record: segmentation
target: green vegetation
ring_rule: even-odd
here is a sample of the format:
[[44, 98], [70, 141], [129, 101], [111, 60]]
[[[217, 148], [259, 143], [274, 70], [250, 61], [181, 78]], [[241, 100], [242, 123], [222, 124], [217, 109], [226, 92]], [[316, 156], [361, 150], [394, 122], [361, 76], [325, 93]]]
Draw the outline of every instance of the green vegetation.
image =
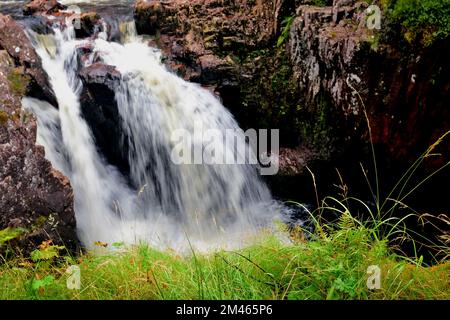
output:
[[8, 74], [7, 79], [9, 83], [10, 88], [14, 94], [18, 95], [19, 96], [24, 96], [27, 92], [30, 79], [30, 77], [29, 76], [24, 74], [22, 68], [17, 68], [19, 69], [15, 69]]
[[10, 241], [19, 237], [26, 232], [28, 231], [22, 228], [14, 228], [8, 227], [8, 228], [1, 230], [0, 231], [0, 247], [4, 244], [9, 242]]
[[336, 141], [335, 137], [337, 136], [336, 131], [336, 123], [332, 124], [330, 114], [332, 107], [331, 98], [321, 92], [315, 100], [316, 107], [315, 112], [308, 115], [299, 127], [303, 129], [302, 136], [303, 140], [307, 142], [315, 151], [318, 158], [323, 159], [329, 159], [335, 150]]
[[[219, 251], [203, 254], [194, 250], [184, 255], [168, 250], [163, 252], [145, 245], [126, 247], [121, 243], [111, 244], [112, 250], [105, 248], [107, 244], [97, 243], [100, 253], [86, 253], [76, 256], [68, 254], [60, 255], [65, 251], [63, 247], [53, 245], [51, 241], [45, 241], [27, 257], [17, 253], [10, 258], [1, 257], [0, 274], [0, 299], [450, 299], [448, 276], [450, 272], [450, 258], [449, 235], [444, 232], [438, 241], [428, 240], [428, 246], [436, 252], [432, 266], [427, 265], [417, 251], [409, 258], [393, 245], [410, 241], [415, 249], [425, 243], [424, 237], [407, 228], [406, 221], [412, 218], [423, 220], [427, 218], [414, 212], [402, 218], [396, 218], [395, 211], [399, 206], [405, 207], [404, 200], [434, 175], [449, 166], [450, 162], [422, 181], [410, 185], [411, 178], [424, 159], [433, 155], [436, 148], [450, 135], [450, 130], [432, 145], [407, 171], [385, 199], [380, 198], [378, 181], [372, 186], [375, 204], [372, 209], [365, 203], [348, 195], [345, 186], [341, 186], [342, 193], [339, 198], [327, 197], [320, 201], [317, 196], [317, 209], [311, 212], [306, 208], [310, 215], [314, 232], [309, 228], [278, 226], [278, 233], [267, 229], [249, 247], [234, 251]], [[79, 267], [81, 284], [80, 290], [68, 290], [67, 284], [73, 274], [66, 272], [74, 266]], [[374, 265], [380, 272], [380, 288], [369, 289], [370, 269]], [[0, 232], [4, 244], [22, 234], [11, 229], [7, 229]], [[449, 219], [441, 218], [443, 223], [450, 224]], [[377, 176], [376, 161], [374, 153], [375, 176]], [[332, 221], [324, 219], [331, 216], [335, 217]], [[365, 216], [364, 220], [355, 217]]]
[[389, 18], [394, 22], [399, 24], [403, 27], [406, 40], [410, 43], [419, 43], [426, 47], [438, 40], [447, 38], [450, 34], [450, 0], [398, 0], [390, 2], [384, 5], [389, 8], [388, 13]]
[[250, 68], [248, 73], [256, 75], [251, 80], [243, 83], [241, 87], [242, 98], [242, 107], [238, 111], [243, 118], [247, 117], [244, 122], [250, 127], [267, 128], [284, 128], [293, 137], [297, 136], [298, 129], [296, 120], [302, 118], [298, 115], [302, 110], [299, 102], [299, 98], [297, 94], [297, 82], [294, 78], [293, 68], [287, 55], [282, 48], [273, 48], [270, 50], [260, 50], [251, 52], [245, 56], [242, 60], [243, 65]]
[[[447, 285], [447, 277], [450, 271], [450, 262], [433, 267], [425, 267], [420, 259], [410, 261], [391, 252], [385, 240], [374, 238], [376, 230], [366, 227], [345, 212], [336, 224], [320, 227], [314, 239], [307, 242], [303, 240], [304, 232], [292, 232], [290, 242], [280, 240], [272, 234], [263, 235], [264, 240], [258, 241], [251, 247], [234, 252], [221, 251], [209, 254], [192, 253], [183, 257], [173, 252], [161, 252], [144, 245], [123, 249], [116, 253], [110, 252], [103, 255], [86, 254], [78, 257], [58, 257], [59, 249], [45, 242], [37, 252], [46, 252], [40, 255], [33, 253], [31, 260], [23, 258], [5, 262], [0, 268], [0, 299], [450, 299], [450, 291]], [[69, 276], [65, 271], [72, 265], [79, 265], [81, 277], [81, 290], [69, 290], [66, 283]], [[367, 286], [367, 270], [372, 264], [381, 268], [381, 289], [369, 290]]]
[[282, 30], [281, 34], [278, 39], [277, 43], [277, 47], [281, 47], [289, 38], [290, 33], [290, 29], [295, 19], [295, 16], [289, 16], [284, 19], [281, 24]]
[[332, 5], [332, 0], [312, 0], [311, 3], [313, 5], [323, 7], [328, 5]]

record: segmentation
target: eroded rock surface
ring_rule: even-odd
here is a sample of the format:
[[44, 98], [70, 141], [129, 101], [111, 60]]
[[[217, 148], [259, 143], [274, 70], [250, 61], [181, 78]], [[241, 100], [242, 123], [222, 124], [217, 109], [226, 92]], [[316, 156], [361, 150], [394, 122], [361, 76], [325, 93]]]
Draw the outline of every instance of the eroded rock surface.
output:
[[53, 92], [48, 82], [47, 77], [42, 68], [41, 62], [25, 33], [23, 27], [12, 19], [11, 17], [0, 14], [0, 49], [5, 50], [12, 59], [15, 65], [22, 67], [22, 71], [21, 76], [27, 78], [27, 95], [47, 101], [56, 106], [56, 100]]
[[11, 244], [18, 245], [24, 252], [35, 249], [42, 241], [51, 240], [56, 244], [62, 244], [72, 249], [77, 246], [75, 215], [73, 205], [73, 193], [68, 179], [53, 168], [49, 161], [45, 160], [45, 151], [43, 147], [36, 144], [37, 123], [35, 117], [30, 113], [21, 109], [21, 98], [35, 91], [47, 92], [49, 99], [51, 94], [45, 74], [42, 70], [39, 59], [20, 26], [9, 17], [0, 15], [0, 171], [0, 231], [9, 228], [22, 228], [23, 234]]
[[25, 5], [23, 11], [24, 15], [32, 15], [37, 13], [42, 14], [50, 14], [58, 12], [59, 10], [63, 10], [67, 8], [68, 7], [60, 3], [56, 0], [33, 0]]
[[[446, 76], [450, 71], [447, 55], [450, 49], [447, 41], [439, 42], [428, 48], [413, 48], [401, 44], [398, 39], [389, 38], [386, 31], [390, 27], [385, 19], [383, 29], [369, 29], [367, 25], [367, 3], [354, 1], [338, 1], [339, 7], [324, 7], [298, 6], [297, 15], [290, 30], [290, 37], [287, 47], [299, 86], [299, 91], [306, 96], [306, 103], [315, 111], [314, 106], [321, 96], [326, 95], [333, 109], [331, 111], [335, 119], [342, 119], [347, 128], [342, 133], [352, 138], [368, 138], [364, 113], [366, 109], [372, 129], [372, 142], [381, 148], [384, 156], [394, 161], [411, 163], [450, 128], [450, 111], [445, 105], [449, 98], [448, 90], [450, 82]], [[446, 163], [443, 156], [439, 162], [426, 161], [432, 168]]]
[[119, 82], [122, 76], [114, 67], [105, 64], [101, 62], [97, 62], [80, 70], [79, 74], [83, 84], [83, 88], [80, 98], [83, 114], [95, 138], [96, 144], [109, 163], [117, 167], [126, 177], [129, 173], [130, 167], [128, 156], [128, 139], [123, 131], [117, 103], [115, 96], [115, 90], [120, 84]]
[[96, 34], [102, 29], [101, 16], [95, 12], [81, 12], [81, 10], [74, 10], [74, 8], [62, 4], [55, 0], [33, 0], [25, 5], [23, 9], [24, 15], [29, 15], [39, 17], [44, 25], [48, 27], [57, 24], [64, 25], [71, 23], [74, 27], [75, 33], [77, 38], [82, 38], [94, 36]]
[[188, 80], [199, 82], [205, 85], [220, 85], [224, 82], [229, 82], [238, 76], [237, 66], [231, 55], [237, 53], [242, 49], [246, 51], [267, 46], [275, 37], [279, 23], [278, 16], [281, 9], [281, 1], [272, 0], [244, 1], [201, 0], [187, 1], [178, 0], [162, 1], [154, 0], [150, 1], [138, 0], [135, 5], [135, 19], [138, 32], [158, 35], [158, 40], [154, 43], [162, 48], [169, 61], [169, 65]]

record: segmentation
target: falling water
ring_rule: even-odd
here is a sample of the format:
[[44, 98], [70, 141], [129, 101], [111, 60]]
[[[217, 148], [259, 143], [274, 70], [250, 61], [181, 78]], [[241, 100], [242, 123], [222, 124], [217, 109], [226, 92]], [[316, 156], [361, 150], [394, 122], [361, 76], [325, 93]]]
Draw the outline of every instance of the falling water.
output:
[[[168, 71], [161, 61], [160, 53], [157, 49], [149, 47], [128, 24], [122, 43], [108, 42], [105, 34], [100, 34], [96, 40], [75, 40], [74, 30], [69, 27], [63, 30], [56, 28], [53, 35], [39, 35], [30, 33], [48, 76], [58, 102], [59, 110], [45, 102], [29, 98], [23, 100], [24, 107], [32, 110], [38, 118], [38, 143], [45, 147], [47, 157], [55, 167], [69, 177], [75, 193], [75, 207], [79, 237], [85, 246], [90, 247], [97, 241], [109, 243], [120, 242], [133, 243], [144, 241], [161, 248], [185, 249], [191, 244], [200, 249], [215, 247], [237, 247], [263, 227], [269, 226], [278, 212], [278, 208], [254, 167], [249, 165], [177, 165], [171, 161], [170, 155], [174, 146], [171, 136], [174, 130], [183, 129], [193, 133], [194, 126], [200, 124], [206, 129], [213, 128], [222, 131], [239, 128], [232, 116], [214, 95], [197, 85], [185, 81]], [[125, 137], [129, 137], [129, 149], [130, 177], [125, 178], [117, 169], [106, 162], [98, 150], [91, 132], [81, 113], [80, 98], [82, 84], [78, 77], [79, 63], [76, 46], [82, 45], [87, 41], [93, 41], [94, 51], [92, 56], [100, 57], [103, 63], [114, 66], [122, 76], [114, 91]], [[225, 149], [235, 152], [218, 137], [212, 143], [222, 144]], [[204, 143], [193, 136], [193, 144]], [[88, 59], [85, 66], [89, 65], [94, 59]]]

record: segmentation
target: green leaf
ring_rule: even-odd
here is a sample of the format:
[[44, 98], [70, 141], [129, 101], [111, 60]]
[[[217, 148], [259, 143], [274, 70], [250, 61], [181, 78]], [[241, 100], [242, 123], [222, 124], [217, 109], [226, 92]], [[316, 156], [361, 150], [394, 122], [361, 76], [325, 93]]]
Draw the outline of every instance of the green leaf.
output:
[[22, 228], [13, 228], [9, 227], [0, 231], [0, 245], [1, 245], [11, 240], [15, 239], [19, 237], [27, 231], [26, 229]]
[[51, 260], [54, 258], [59, 256], [59, 250], [61, 250], [65, 248], [62, 246], [50, 246], [46, 248], [39, 250], [34, 250], [31, 254], [31, 259], [35, 262], [42, 260]]
[[37, 291], [41, 288], [53, 284], [53, 283], [55, 279], [53, 276], [49, 275], [44, 278], [39, 280], [37, 279], [33, 279], [31, 286], [33, 290]]

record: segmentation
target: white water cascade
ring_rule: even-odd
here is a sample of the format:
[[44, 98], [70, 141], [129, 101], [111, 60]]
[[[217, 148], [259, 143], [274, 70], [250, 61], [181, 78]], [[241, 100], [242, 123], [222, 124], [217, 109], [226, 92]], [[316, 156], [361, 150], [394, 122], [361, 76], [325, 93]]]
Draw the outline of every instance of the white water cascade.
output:
[[[271, 225], [280, 208], [272, 199], [269, 190], [260, 179], [255, 167], [248, 165], [178, 165], [171, 161], [170, 155], [174, 146], [171, 135], [174, 130], [183, 129], [193, 133], [195, 124], [201, 124], [204, 128], [225, 129], [238, 129], [238, 125], [231, 115], [214, 95], [197, 85], [185, 81], [168, 71], [162, 63], [159, 51], [149, 46], [129, 28], [123, 44], [105, 40], [107, 34], [100, 34], [96, 40], [75, 40], [73, 28], [55, 29], [53, 35], [31, 35], [58, 102], [59, 110], [45, 102], [29, 98], [23, 99], [23, 106], [33, 111], [38, 118], [38, 143], [45, 147], [47, 157], [55, 167], [69, 177], [74, 190], [77, 225], [80, 241], [90, 249], [99, 241], [111, 244], [115, 242], [135, 243], [144, 241], [160, 248], [187, 249], [191, 245], [199, 249], [239, 247], [261, 229]], [[90, 129], [82, 115], [80, 105], [80, 95], [82, 84], [78, 77], [78, 67], [77, 46], [84, 45], [86, 41], [91, 41], [94, 48], [92, 56], [99, 57], [103, 63], [113, 66], [120, 72], [121, 78], [115, 90], [115, 94], [124, 134], [129, 140], [130, 178], [133, 188], [117, 169], [106, 162], [98, 151]], [[193, 144], [202, 144], [199, 140], [193, 135]], [[213, 138], [215, 144], [225, 144], [218, 138]], [[86, 66], [94, 60], [88, 59]]]

